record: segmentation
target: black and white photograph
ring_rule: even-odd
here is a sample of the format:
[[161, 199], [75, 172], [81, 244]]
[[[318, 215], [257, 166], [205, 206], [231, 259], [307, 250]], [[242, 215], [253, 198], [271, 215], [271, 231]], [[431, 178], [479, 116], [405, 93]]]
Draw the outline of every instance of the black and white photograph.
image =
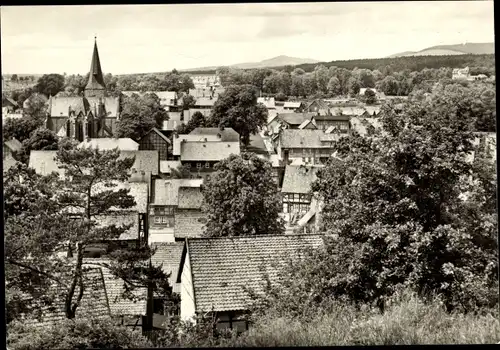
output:
[[498, 231], [494, 1], [396, 1], [43, 5], [9, 5], [0, 7], [3, 158], [3, 212], [6, 345], [7, 350], [226, 347], [294, 347], [459, 344], [500, 344], [499, 235]]

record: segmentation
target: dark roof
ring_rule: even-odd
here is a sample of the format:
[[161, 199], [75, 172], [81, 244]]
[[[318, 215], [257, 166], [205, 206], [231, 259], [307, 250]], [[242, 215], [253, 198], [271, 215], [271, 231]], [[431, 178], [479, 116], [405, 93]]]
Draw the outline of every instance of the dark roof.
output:
[[105, 85], [103, 73], [101, 67], [98, 51], [97, 44], [95, 41], [94, 47], [89, 75], [89, 79], [85, 89], [92, 89], [103, 90], [105, 89]]
[[180, 186], [178, 194], [178, 209], [200, 209], [202, 205], [203, 195], [200, 187], [184, 187]]
[[169, 279], [169, 283], [173, 288], [174, 292], [180, 293], [180, 285], [176, 281], [178, 272], [180, 265], [183, 250], [185, 242], [164, 242], [160, 243], [153, 243], [151, 247], [157, 249], [151, 259], [152, 264], [157, 266], [161, 264], [163, 272], [170, 275]]
[[[141, 140], [145, 138], [149, 133], [154, 132], [160, 136], [163, 140], [169, 144], [171, 144], [171, 140], [166, 136], [158, 129], [157, 128], [153, 128], [141, 138]], [[140, 144], [140, 141], [139, 142]]]
[[17, 102], [9, 97], [5, 96], [2, 96], [2, 108], [4, 104], [9, 104], [15, 107], [19, 107], [18, 106]]
[[[93, 317], [110, 317], [110, 309], [107, 296], [103, 273], [101, 268], [91, 268], [83, 270], [84, 282], [86, 287], [84, 291], [80, 306], [76, 310], [76, 318]], [[58, 295], [51, 305], [44, 305], [39, 298], [34, 298], [31, 305], [37, 307], [41, 314], [40, 318], [34, 319], [31, 318], [23, 320], [23, 323], [38, 327], [43, 327], [58, 323], [67, 320], [64, 309], [65, 303], [63, 297], [65, 294], [65, 288], [57, 284], [49, 289], [57, 295]]]
[[251, 134], [250, 137], [250, 142], [248, 147], [247, 148], [248, 151], [258, 154], [264, 154], [268, 156], [269, 152], [267, 148], [261, 135], [257, 133], [258, 134]]
[[186, 243], [189, 261], [191, 268], [196, 310], [197, 312], [244, 310], [251, 304], [251, 299], [244, 287], [251, 288], [257, 293], [261, 292], [265, 283], [264, 272], [268, 273], [271, 281], [276, 280], [278, 267], [274, 263], [281, 263], [285, 258], [298, 257], [300, 248], [309, 247], [319, 247], [322, 243], [321, 235], [260, 235], [249, 237], [187, 239]]
[[350, 116], [348, 115], [341, 115], [325, 114], [321, 115], [321, 114], [314, 117], [316, 121], [348, 121], [350, 120]]
[[175, 218], [174, 237], [177, 238], [198, 237], [202, 236], [207, 220], [206, 214], [200, 210], [192, 209], [177, 209], [175, 213]]
[[179, 189], [182, 187], [200, 187], [203, 182], [203, 179], [155, 179], [154, 182], [154, 200], [151, 204], [157, 205], [176, 206], [178, 205], [179, 197]]
[[304, 121], [305, 120], [317, 115], [317, 113], [312, 112], [309, 112], [305, 113], [278, 113], [278, 118], [279, 118], [288, 124], [293, 125], [297, 125], [297, 126], [303, 123]]
[[281, 193], [291, 193], [306, 194], [311, 191], [311, 184], [315, 181], [316, 177], [316, 173], [320, 167], [308, 166], [303, 166], [287, 165], [285, 169], [282, 188]]
[[238, 142], [240, 138], [239, 139], [239, 134], [232, 128], [224, 128], [224, 130], [220, 130], [219, 128], [211, 128], [199, 127], [194, 129], [194, 130], [189, 133], [192, 135], [216, 135], [220, 134], [221, 136], [221, 141], [232, 142]]

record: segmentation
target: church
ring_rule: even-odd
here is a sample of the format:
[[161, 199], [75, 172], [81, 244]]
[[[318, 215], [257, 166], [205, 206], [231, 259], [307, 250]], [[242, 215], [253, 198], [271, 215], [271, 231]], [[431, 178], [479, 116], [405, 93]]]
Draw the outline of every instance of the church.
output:
[[68, 97], [54, 96], [49, 97], [46, 123], [46, 127], [61, 137], [70, 137], [80, 141], [90, 138], [97, 138], [112, 137], [116, 129], [116, 124], [119, 119], [120, 111], [120, 97], [110, 96], [107, 91], [101, 67], [97, 45], [95, 40], [90, 69], [89, 78], [84, 90], [83, 96]]

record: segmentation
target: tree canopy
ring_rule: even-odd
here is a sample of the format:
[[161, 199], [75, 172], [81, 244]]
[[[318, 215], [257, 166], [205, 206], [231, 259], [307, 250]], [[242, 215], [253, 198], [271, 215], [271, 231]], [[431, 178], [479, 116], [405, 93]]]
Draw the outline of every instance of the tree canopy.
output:
[[37, 83], [34, 88], [37, 92], [42, 93], [47, 97], [54, 96], [58, 93], [64, 89], [65, 83], [65, 79], [63, 75], [57, 74], [46, 74], [38, 79]]
[[208, 215], [208, 221], [205, 234], [209, 236], [234, 236], [264, 234], [281, 234], [284, 230], [283, 224], [278, 215], [281, 210], [281, 203], [277, 188], [272, 176], [271, 164], [251, 153], [244, 153], [240, 156], [233, 155], [223, 160], [216, 165], [216, 171], [204, 185], [203, 189], [204, 201], [204, 209]]

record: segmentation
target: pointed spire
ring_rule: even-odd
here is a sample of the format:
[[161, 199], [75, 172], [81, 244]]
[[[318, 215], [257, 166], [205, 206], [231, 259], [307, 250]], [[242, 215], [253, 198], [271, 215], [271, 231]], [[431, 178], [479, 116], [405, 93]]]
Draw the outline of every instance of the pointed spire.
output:
[[95, 35], [95, 40], [94, 47], [89, 75], [89, 79], [87, 84], [85, 88], [87, 94], [94, 94], [98, 91], [101, 90], [101, 91], [106, 89], [104, 81], [104, 77], [102, 71], [99, 57], [97, 45], [96, 37]]

